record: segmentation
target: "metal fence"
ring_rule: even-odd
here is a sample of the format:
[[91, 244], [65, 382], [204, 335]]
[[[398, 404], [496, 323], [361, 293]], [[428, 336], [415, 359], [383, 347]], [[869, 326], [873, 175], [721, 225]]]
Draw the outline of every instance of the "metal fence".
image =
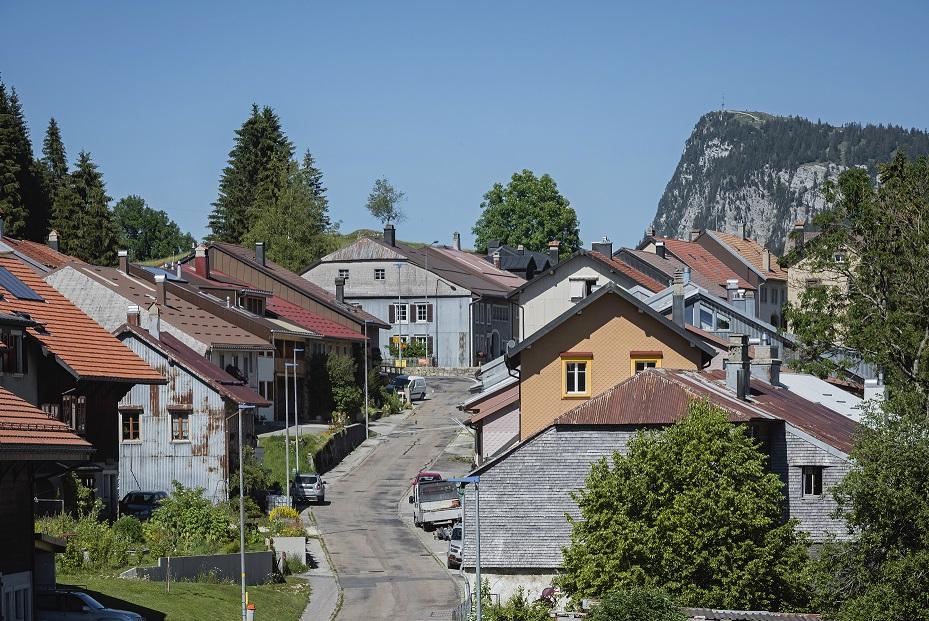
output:
[[467, 621], [471, 618], [472, 610], [472, 599], [470, 587], [470, 581], [465, 580], [464, 585], [465, 596], [463, 601], [456, 608], [453, 613], [453, 619], [456, 621]]

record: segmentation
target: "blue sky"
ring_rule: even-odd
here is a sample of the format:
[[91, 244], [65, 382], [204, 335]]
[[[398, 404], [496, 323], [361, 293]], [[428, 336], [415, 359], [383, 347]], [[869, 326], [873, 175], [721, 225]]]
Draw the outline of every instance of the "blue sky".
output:
[[460, 230], [467, 245], [483, 193], [521, 168], [550, 173], [578, 212], [585, 244], [606, 234], [619, 244], [634, 244], [650, 221], [692, 128], [703, 113], [718, 108], [724, 93], [727, 107], [803, 116], [830, 122], [881, 122], [921, 128], [929, 127], [928, 4], [898, 2], [888, 11], [873, 3], [780, 3], [456, 2], [120, 2], [3, 2], [0, 6], [0, 71], [5, 82], [19, 90], [35, 145], [39, 145], [50, 115], [59, 120], [70, 159], [86, 148], [101, 167], [111, 197], [137, 193], [201, 238], [235, 129], [246, 119], [252, 102], [274, 107], [299, 152], [309, 147], [324, 172], [333, 214], [345, 231], [378, 226], [362, 207], [374, 179], [384, 175], [407, 194], [407, 221], [399, 226], [400, 239], [450, 242], [453, 231]]

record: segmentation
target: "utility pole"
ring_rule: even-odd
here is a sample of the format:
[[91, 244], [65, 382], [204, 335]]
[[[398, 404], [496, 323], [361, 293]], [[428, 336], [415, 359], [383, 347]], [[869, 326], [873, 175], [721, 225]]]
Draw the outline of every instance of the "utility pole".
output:
[[296, 471], [300, 473], [300, 451], [299, 447], [300, 437], [300, 429], [298, 403], [297, 370], [297, 352], [304, 352], [304, 349], [295, 347], [293, 354], [294, 388], [294, 417], [296, 428]]
[[[287, 506], [291, 508], [290, 477], [289, 454], [289, 442], [290, 438], [289, 427], [289, 389], [287, 368], [289, 364], [284, 356], [283, 360], [284, 372], [285, 415], [285, 482]], [[287, 341], [285, 341], [285, 357], [286, 355], [286, 345]]]
[[[482, 621], [481, 578], [480, 543], [479, 485], [480, 481], [480, 476], [469, 476], [458, 478], [449, 478], [448, 481], [464, 486], [466, 486], [473, 483], [475, 492], [475, 582], [476, 604], [476, 621]], [[463, 512], [462, 545], [462, 558], [464, 555], [464, 524], [466, 520], [466, 516]]]
[[238, 447], [239, 481], [239, 514], [240, 536], [240, 571], [241, 593], [241, 607], [242, 621], [246, 621], [247, 615], [245, 553], [244, 499], [243, 449], [243, 431], [242, 420], [243, 410], [250, 409], [254, 410], [254, 406], [243, 404], [238, 405]]
[[[424, 253], [426, 258], [425, 269], [426, 273], [425, 278], [425, 291], [424, 293], [427, 306], [427, 310], [429, 308], [428, 285], [429, 274], [428, 265], [428, 251], [433, 244], [439, 244], [438, 240], [433, 240], [431, 244], [427, 244], [424, 248]], [[433, 358], [433, 352], [428, 349], [428, 338], [426, 339], [427, 345], [427, 356], [431, 361]], [[437, 315], [437, 309], [433, 306], [432, 312], [433, 320], [435, 322]], [[434, 363], [434, 366], [438, 366], [437, 358]], [[435, 347], [435, 343], [433, 343], [433, 350]]]
[[[403, 325], [400, 318], [400, 309], [402, 305], [401, 290], [401, 272], [403, 264], [400, 261], [394, 264], [398, 270], [398, 291], [397, 295], [398, 295], [397, 309], [395, 314], [398, 325], [398, 343], [397, 341], [398, 358], [403, 359], [403, 343], [402, 339], [403, 333]], [[409, 320], [408, 309], [407, 309], [407, 320]]]
[[370, 320], [365, 319], [363, 325], [365, 338], [363, 346], [364, 348], [364, 405], [366, 441], [369, 437], [369, 428], [368, 393], [369, 389], [368, 384], [368, 351], [369, 347], [368, 334], [368, 324]]

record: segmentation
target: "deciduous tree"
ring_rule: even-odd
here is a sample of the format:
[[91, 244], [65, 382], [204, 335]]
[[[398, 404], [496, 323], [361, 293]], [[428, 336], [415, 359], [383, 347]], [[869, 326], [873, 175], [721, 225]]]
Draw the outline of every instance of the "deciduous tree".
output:
[[383, 224], [390, 223], [397, 223], [406, 219], [400, 204], [405, 198], [405, 193], [397, 189], [384, 177], [376, 180], [367, 200], [366, 207], [371, 214]]
[[182, 232], [177, 224], [169, 218], [165, 212], [148, 207], [142, 197], [135, 195], [130, 195], [117, 202], [113, 210], [113, 220], [119, 232], [120, 245], [127, 249], [132, 260], [141, 261], [171, 256], [190, 249], [195, 241], [191, 235]]
[[584, 487], [576, 496], [582, 519], [572, 520], [571, 544], [564, 551], [565, 572], [560, 583], [572, 597], [601, 597], [613, 590], [642, 586], [662, 588], [685, 605], [758, 610], [778, 610], [796, 605], [804, 600], [800, 574], [807, 562], [805, 539], [791, 523], [782, 520], [783, 484], [777, 475], [766, 470], [766, 460], [744, 428], [727, 422], [725, 413], [706, 401], [694, 401], [686, 418], [662, 431], [643, 431], [630, 442], [627, 455], [615, 453], [611, 463], [604, 459], [594, 465]]
[[472, 229], [478, 251], [486, 252], [489, 240], [497, 240], [504, 244], [514, 246], [523, 245], [526, 249], [543, 252], [547, 250], [548, 241], [560, 240], [562, 253], [573, 253], [581, 247], [577, 213], [570, 206], [568, 199], [561, 195], [553, 178], [547, 174], [537, 177], [532, 171], [525, 169], [513, 174], [507, 187], [497, 182], [485, 195], [481, 204], [482, 214]]

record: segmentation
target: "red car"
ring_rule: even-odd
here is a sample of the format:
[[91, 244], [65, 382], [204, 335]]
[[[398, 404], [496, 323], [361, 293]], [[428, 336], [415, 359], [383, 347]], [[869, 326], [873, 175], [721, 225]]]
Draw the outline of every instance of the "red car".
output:
[[420, 471], [411, 481], [411, 485], [417, 485], [421, 482], [428, 481], [440, 481], [444, 479], [441, 474], [437, 472], [429, 471]]

